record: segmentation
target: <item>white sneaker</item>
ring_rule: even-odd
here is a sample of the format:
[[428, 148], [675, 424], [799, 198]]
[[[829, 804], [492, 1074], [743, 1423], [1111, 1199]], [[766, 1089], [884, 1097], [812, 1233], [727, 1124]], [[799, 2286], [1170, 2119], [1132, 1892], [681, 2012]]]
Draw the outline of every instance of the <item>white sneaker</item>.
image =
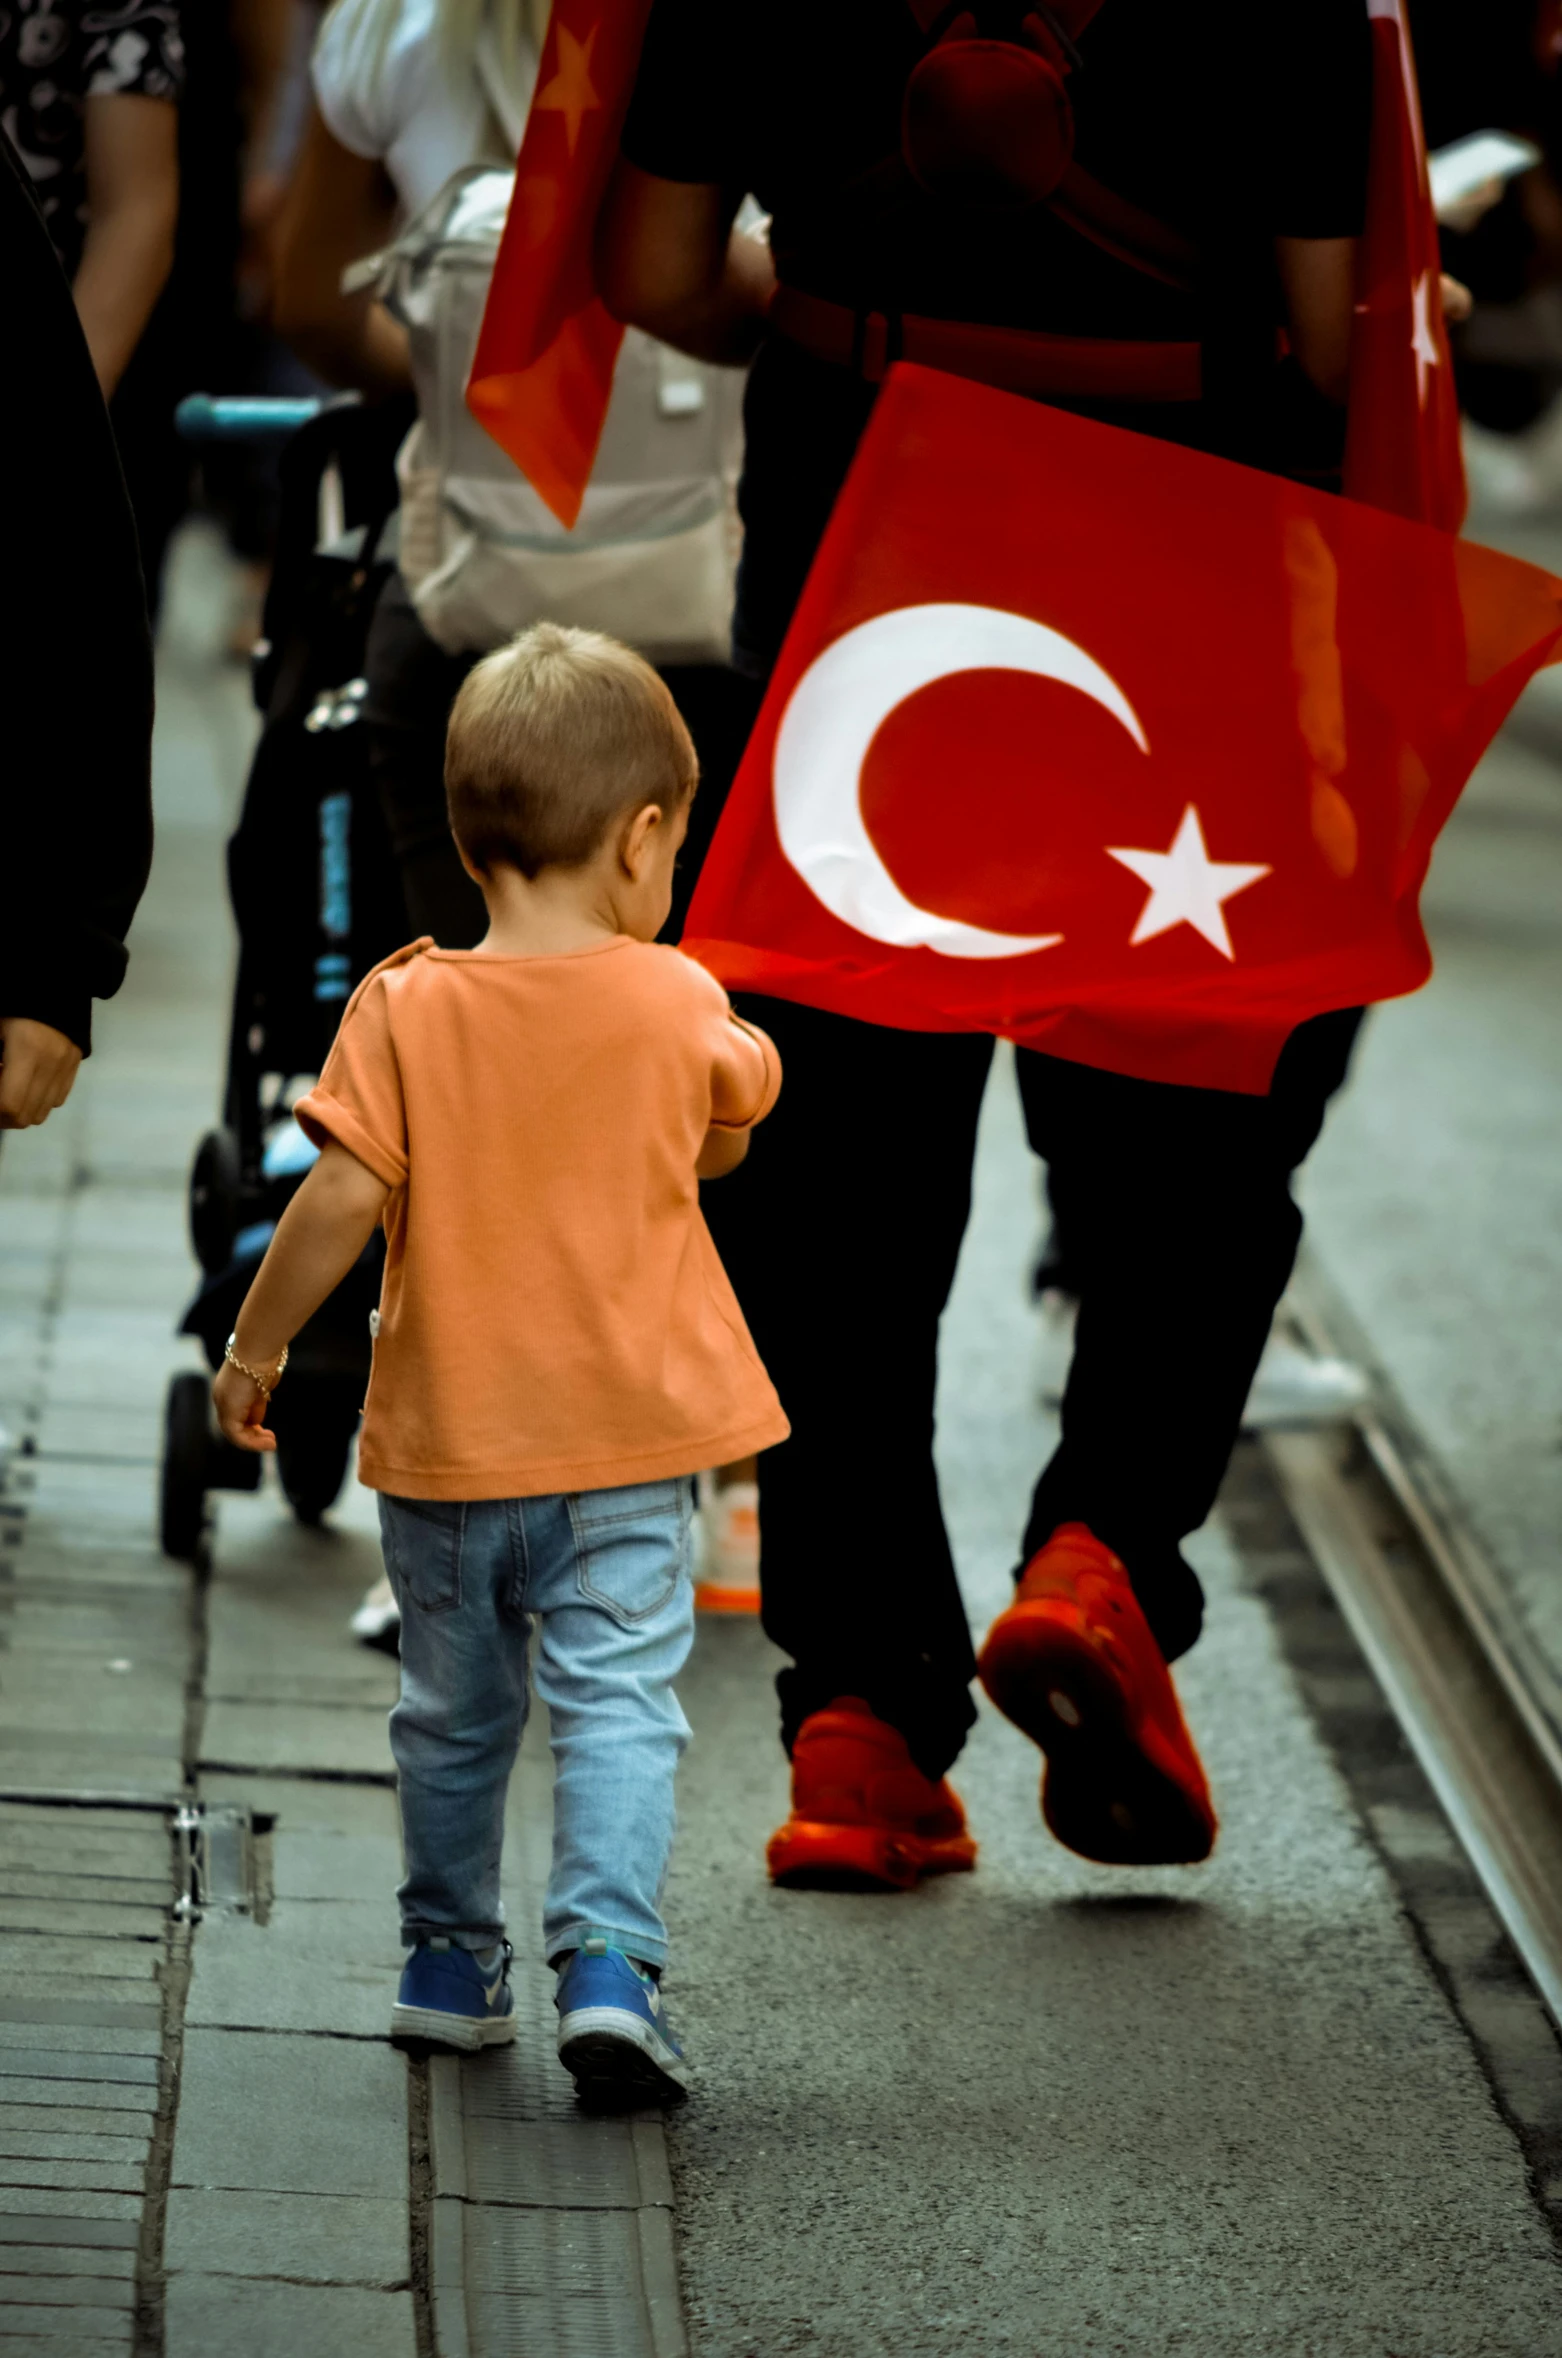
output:
[[369, 1589], [351, 1617], [349, 1626], [353, 1634], [362, 1644], [395, 1653], [399, 1644], [400, 1614], [388, 1577], [382, 1576]]
[[[1249, 1430], [1316, 1425], [1348, 1420], [1365, 1406], [1370, 1390], [1363, 1373], [1350, 1363], [1334, 1357], [1316, 1356], [1282, 1335], [1272, 1333], [1257, 1370], [1243, 1416], [1244, 1427]], [[1070, 1297], [1050, 1291], [1041, 1296], [1036, 1362], [1038, 1395], [1043, 1406], [1055, 1411], [1061, 1404], [1073, 1348], [1076, 1305]]]
[[1283, 1335], [1271, 1334], [1248, 1396], [1242, 1424], [1249, 1429], [1317, 1425], [1348, 1420], [1366, 1404], [1370, 1388], [1360, 1368], [1335, 1357], [1315, 1356]]
[[704, 1477], [701, 1484], [701, 1541], [695, 1596], [697, 1609], [710, 1612], [757, 1614], [760, 1608], [759, 1571], [759, 1494], [756, 1482], [740, 1482], [718, 1487], [712, 1478]]

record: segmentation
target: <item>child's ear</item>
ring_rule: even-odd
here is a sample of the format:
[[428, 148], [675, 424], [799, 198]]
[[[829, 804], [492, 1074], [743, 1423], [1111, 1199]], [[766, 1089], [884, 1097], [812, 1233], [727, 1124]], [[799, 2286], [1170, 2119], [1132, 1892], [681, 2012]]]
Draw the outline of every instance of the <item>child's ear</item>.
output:
[[631, 879], [637, 882], [659, 829], [664, 822], [664, 813], [659, 805], [649, 804], [636, 811], [626, 825], [620, 844], [620, 860]]

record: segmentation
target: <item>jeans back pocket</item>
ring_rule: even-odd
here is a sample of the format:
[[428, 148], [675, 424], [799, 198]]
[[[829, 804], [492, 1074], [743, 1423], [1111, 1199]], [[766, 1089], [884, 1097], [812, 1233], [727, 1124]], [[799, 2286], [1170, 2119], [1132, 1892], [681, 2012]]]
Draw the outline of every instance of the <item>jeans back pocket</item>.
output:
[[646, 1620], [666, 1606], [683, 1576], [691, 1571], [693, 1478], [682, 1478], [570, 1495], [568, 1505], [577, 1557], [580, 1594], [624, 1624]]
[[461, 1562], [466, 1512], [466, 1503], [396, 1498], [381, 1494], [379, 1502], [382, 1544], [386, 1568], [399, 1601], [429, 1613], [455, 1609], [461, 1600]]

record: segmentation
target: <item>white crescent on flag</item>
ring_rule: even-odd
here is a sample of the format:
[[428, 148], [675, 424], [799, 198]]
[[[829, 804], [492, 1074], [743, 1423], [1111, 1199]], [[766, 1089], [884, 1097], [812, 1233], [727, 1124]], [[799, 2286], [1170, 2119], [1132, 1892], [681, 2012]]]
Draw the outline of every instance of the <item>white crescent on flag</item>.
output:
[[998, 959], [1024, 956], [1059, 944], [1062, 935], [1019, 936], [986, 930], [917, 906], [896, 884], [868, 832], [861, 809], [860, 778], [872, 741], [887, 716], [909, 697], [937, 680], [966, 670], [1015, 670], [1062, 682], [1089, 696], [1117, 719], [1144, 753], [1150, 749], [1138, 715], [1119, 686], [1095, 659], [1064, 634], [1019, 613], [972, 604], [930, 602], [885, 611], [842, 635], [815, 660], [794, 688], [776, 736], [772, 774], [776, 830], [785, 858], [820, 902], [855, 931], [898, 948], [924, 947], [954, 959]]

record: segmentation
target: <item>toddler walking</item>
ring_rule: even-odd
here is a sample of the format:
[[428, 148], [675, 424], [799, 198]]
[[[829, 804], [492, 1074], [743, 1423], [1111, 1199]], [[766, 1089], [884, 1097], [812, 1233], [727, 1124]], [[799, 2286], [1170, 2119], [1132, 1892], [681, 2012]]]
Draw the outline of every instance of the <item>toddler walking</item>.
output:
[[674, 1828], [674, 1774], [689, 1731], [672, 1686], [692, 1643], [691, 1521], [694, 1473], [780, 1441], [788, 1429], [701, 1217], [696, 1182], [734, 1168], [779, 1090], [779, 1063], [766, 1036], [738, 1021], [713, 978], [657, 942], [697, 775], [693, 748], [666, 688], [643, 660], [599, 635], [539, 624], [476, 667], [456, 698], [447, 743], [451, 830], [490, 912], [488, 935], [469, 953], [417, 942], [371, 972], [352, 998], [322, 1076], [295, 1111], [322, 1153], [285, 1213], [241, 1312], [214, 1390], [221, 1429], [242, 1448], [274, 1447], [263, 1420], [290, 1341], [384, 1221], [388, 1251], [358, 1468], [379, 1499], [385, 1562], [402, 1614], [402, 1694], [390, 1717], [403, 1831], [402, 1938], [408, 1949], [391, 2034], [473, 2049], [515, 2036], [499, 1878], [505, 1795], [526, 1712], [529, 1617], [555, 1761], [553, 1854], [543, 1920], [544, 1955], [558, 1972], [559, 2052], [583, 2096], [678, 2096], [686, 2076], [656, 1986], [668, 1952], [659, 1901]]

